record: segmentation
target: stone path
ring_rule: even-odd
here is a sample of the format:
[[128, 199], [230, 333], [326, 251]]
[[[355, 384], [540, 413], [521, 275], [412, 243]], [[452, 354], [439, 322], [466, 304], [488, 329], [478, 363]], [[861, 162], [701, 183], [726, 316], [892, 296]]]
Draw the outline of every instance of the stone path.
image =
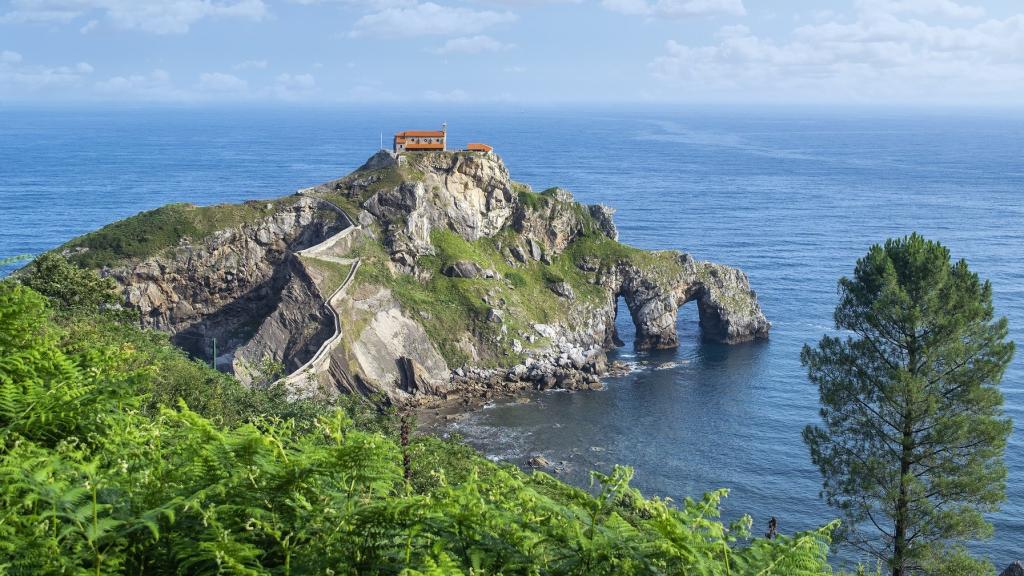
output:
[[321, 199], [342, 214], [350, 225], [340, 232], [318, 244], [297, 252], [298, 255], [315, 258], [352, 266], [347, 276], [338, 288], [325, 299], [325, 306], [332, 317], [334, 328], [332, 336], [323, 342], [315, 354], [305, 363], [295, 371], [279, 380], [290, 390], [296, 390], [310, 378], [322, 372], [329, 362], [331, 353], [342, 340], [340, 313], [338, 306], [355, 276], [361, 264], [360, 258], [346, 258], [329, 253], [341, 242], [361, 229], [344, 210], [328, 201]]

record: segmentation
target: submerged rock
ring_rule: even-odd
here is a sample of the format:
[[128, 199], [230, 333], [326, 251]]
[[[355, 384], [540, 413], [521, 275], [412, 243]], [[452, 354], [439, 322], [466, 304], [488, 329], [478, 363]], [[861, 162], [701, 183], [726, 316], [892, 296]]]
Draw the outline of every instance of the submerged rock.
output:
[[1014, 561], [1004, 570], [1000, 574], [1000, 576], [1024, 576], [1024, 564], [1020, 561]]

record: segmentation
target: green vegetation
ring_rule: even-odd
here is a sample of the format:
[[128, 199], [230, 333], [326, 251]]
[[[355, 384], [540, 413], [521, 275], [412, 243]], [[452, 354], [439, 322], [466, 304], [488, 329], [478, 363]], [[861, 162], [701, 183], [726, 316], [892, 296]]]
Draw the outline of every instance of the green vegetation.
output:
[[995, 573], [990, 564], [970, 557], [963, 545], [966, 541], [989, 536], [993, 530], [981, 513], [995, 511], [1005, 498], [1006, 469], [1002, 457], [1012, 425], [1002, 412], [1003, 398], [997, 387], [1014, 352], [1005, 317], [994, 321], [991, 284], [980, 281], [963, 260], [951, 264], [949, 250], [916, 234], [875, 246], [857, 262], [853, 277], [839, 280], [840, 301], [834, 315], [837, 328], [853, 334], [843, 339], [825, 336], [815, 349], [805, 345], [801, 357], [812, 383], [819, 386], [824, 427], [808, 427], [803, 434], [813, 461], [823, 474], [823, 495], [846, 516], [847, 539], [885, 561], [894, 576], [915, 574], [946, 575]]
[[[727, 528], [715, 519], [724, 490], [681, 503], [645, 498], [629, 485], [631, 471], [617, 467], [608, 475], [595, 474], [596, 496], [546, 476], [492, 463], [465, 447], [432, 438], [414, 438], [406, 447], [397, 441], [394, 419], [347, 401], [340, 408], [290, 415], [286, 404], [259, 406], [264, 413], [225, 418], [211, 397], [222, 393], [215, 380], [226, 377], [176, 355], [155, 335], [78, 316], [95, 331], [57, 320], [43, 296], [12, 281], [0, 282], [0, 573], [5, 574], [438, 574], [666, 574], [797, 575], [830, 573], [825, 560], [831, 527], [774, 540], [750, 539], [748, 517]], [[173, 389], [183, 390], [190, 399], [171, 401]], [[164, 374], [174, 364], [184, 369]]]
[[68, 251], [70, 259], [75, 263], [88, 268], [97, 268], [114, 265], [122, 261], [149, 257], [179, 244], [182, 239], [201, 239], [216, 231], [256, 221], [267, 216], [296, 201], [297, 197], [291, 196], [271, 201], [252, 201], [241, 204], [230, 204], [201, 207], [189, 204], [171, 204], [124, 219], [73, 240], [61, 247], [59, 251]]
[[350, 273], [352, 265], [341, 263], [331, 260], [309, 256], [302, 256], [303, 263], [317, 270], [323, 277], [318, 287], [325, 298], [330, 297], [343, 283]]
[[534, 211], [540, 211], [546, 209], [551, 201], [550, 195], [544, 195], [532, 191], [529, 186], [516, 182], [512, 182], [512, 188], [517, 194], [520, 201], [527, 209]]
[[454, 335], [472, 331], [475, 324], [485, 318], [488, 308], [482, 299], [487, 281], [454, 279], [440, 274], [440, 263], [435, 259], [425, 258], [421, 264], [437, 271], [428, 282], [421, 282], [411, 275], [392, 272], [388, 266], [389, 258], [383, 246], [372, 240], [366, 240], [355, 249], [353, 255], [363, 258], [362, 264], [356, 276], [356, 282], [361, 285], [368, 284], [388, 287], [406, 310], [417, 313], [417, 318], [448, 363], [453, 366], [465, 365], [470, 359], [464, 350], [459, 347]]
[[[333, 190], [321, 188], [314, 190], [311, 194], [333, 203], [342, 209], [348, 214], [353, 216], [362, 211], [362, 203], [380, 191], [396, 188], [404, 182], [411, 182], [422, 181], [425, 177], [424, 172], [406, 160], [402, 165], [372, 170], [362, 170], [352, 173], [331, 186]], [[344, 194], [336, 190], [345, 190]]]
[[[356, 279], [359, 284], [372, 284], [388, 287], [405, 308], [420, 322], [450, 366], [462, 366], [471, 359], [458, 343], [458, 333], [488, 339], [496, 355], [475, 362], [483, 366], [502, 366], [522, 360], [521, 354], [512, 350], [512, 338], [519, 338], [523, 347], [530, 346], [522, 335], [533, 333], [532, 324], [564, 321], [568, 316], [569, 304], [549, 289], [551, 283], [564, 281], [571, 285], [578, 299], [574, 305], [603, 305], [604, 290], [592, 282], [592, 278], [578, 268], [570, 253], [553, 257], [550, 265], [535, 261], [517, 266], [510, 265], [498, 249], [498, 244], [508, 245], [516, 236], [509, 230], [495, 237], [471, 242], [449, 230], [434, 230], [430, 237], [437, 254], [419, 258], [419, 267], [432, 273], [424, 282], [411, 275], [392, 272], [384, 249], [377, 241], [367, 240], [352, 255], [364, 258]], [[468, 279], [447, 277], [440, 272], [449, 264], [468, 260], [499, 273], [500, 279]], [[500, 324], [487, 320], [491, 307], [484, 298], [494, 303], [503, 301], [504, 321], [509, 336], [498, 340]]]
[[148, 380], [147, 392], [142, 405], [143, 413], [155, 415], [161, 405], [172, 405], [182, 398], [194, 410], [221, 424], [235, 425], [266, 414], [286, 414], [308, 423], [324, 412], [324, 406], [315, 402], [288, 402], [285, 389], [277, 387], [249, 390], [231, 376], [212, 369], [205, 363], [192, 359], [172, 344], [166, 333], [136, 328], [137, 311], [113, 307], [111, 303], [120, 303], [120, 298], [112, 292], [113, 280], [99, 278], [94, 271], [77, 268], [56, 254], [43, 254], [16, 279], [48, 299], [48, 317], [54, 325], [62, 350], [73, 355], [82, 354], [93, 348], [116, 349], [120, 354], [120, 368], [126, 372], [146, 371]]
[[111, 307], [120, 307], [122, 300], [116, 291], [117, 285], [112, 278], [100, 278], [94, 273], [71, 264], [62, 256], [52, 253], [48, 253], [40, 256], [31, 263], [27, 270], [22, 273], [21, 282], [36, 291], [49, 297], [55, 306], [60, 309], [94, 312]]

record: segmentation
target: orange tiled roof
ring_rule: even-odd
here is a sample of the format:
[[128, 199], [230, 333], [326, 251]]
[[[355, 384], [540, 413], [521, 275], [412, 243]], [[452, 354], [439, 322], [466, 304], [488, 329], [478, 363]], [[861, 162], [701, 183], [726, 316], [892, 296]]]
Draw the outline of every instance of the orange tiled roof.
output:
[[486, 144], [480, 143], [469, 143], [466, 149], [470, 151], [475, 151], [490, 152], [494, 148]]
[[444, 137], [445, 133], [441, 131], [404, 131], [395, 134], [395, 137], [399, 138], [406, 137]]

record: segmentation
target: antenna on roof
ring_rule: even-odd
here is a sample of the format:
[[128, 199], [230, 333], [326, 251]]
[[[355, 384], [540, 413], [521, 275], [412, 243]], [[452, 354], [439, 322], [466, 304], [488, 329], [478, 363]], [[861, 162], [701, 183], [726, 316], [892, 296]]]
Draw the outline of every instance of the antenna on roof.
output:
[[447, 125], [447, 124], [445, 121], [442, 125], [442, 133], [446, 133]]

